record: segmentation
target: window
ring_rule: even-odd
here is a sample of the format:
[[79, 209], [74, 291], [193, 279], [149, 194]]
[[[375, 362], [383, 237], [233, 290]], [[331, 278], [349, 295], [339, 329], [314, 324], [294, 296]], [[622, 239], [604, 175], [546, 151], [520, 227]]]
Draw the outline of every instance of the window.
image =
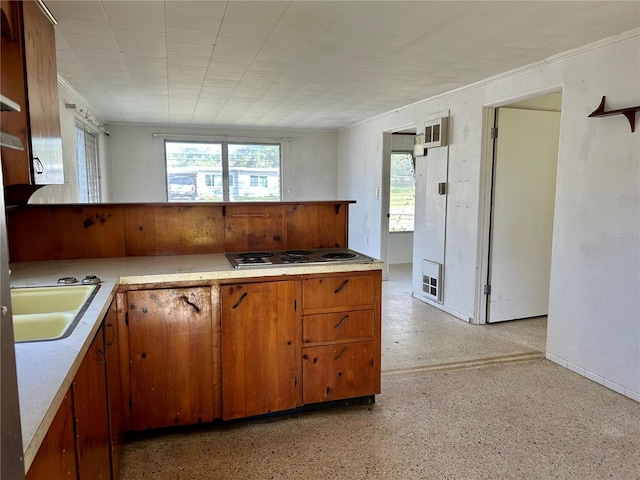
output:
[[95, 133], [76, 123], [75, 132], [76, 151], [78, 174], [78, 201], [82, 203], [95, 203], [100, 201], [100, 189], [98, 159], [97, 139]]
[[389, 230], [391, 233], [400, 232], [412, 232], [414, 228], [415, 204], [415, 175], [414, 170], [413, 157], [411, 153], [403, 152], [392, 152], [391, 158], [389, 223]]
[[[230, 201], [277, 201], [281, 200], [280, 183], [280, 166], [281, 150], [279, 144], [266, 144], [215, 142], [208, 143], [198, 142], [181, 142], [165, 141], [165, 156], [167, 172], [168, 201], [211, 201], [215, 202]], [[177, 176], [190, 177], [194, 183], [194, 191], [192, 196], [171, 194], [169, 180]]]

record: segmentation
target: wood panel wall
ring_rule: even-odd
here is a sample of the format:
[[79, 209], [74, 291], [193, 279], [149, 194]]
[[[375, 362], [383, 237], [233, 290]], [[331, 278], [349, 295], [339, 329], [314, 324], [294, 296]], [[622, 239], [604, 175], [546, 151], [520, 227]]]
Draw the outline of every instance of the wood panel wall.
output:
[[26, 261], [158, 255], [216, 253], [237, 251], [348, 247], [348, 206], [353, 201], [333, 201], [329, 202], [315, 202], [183, 204], [88, 204], [27, 205], [12, 207], [7, 210], [7, 223], [11, 262]]

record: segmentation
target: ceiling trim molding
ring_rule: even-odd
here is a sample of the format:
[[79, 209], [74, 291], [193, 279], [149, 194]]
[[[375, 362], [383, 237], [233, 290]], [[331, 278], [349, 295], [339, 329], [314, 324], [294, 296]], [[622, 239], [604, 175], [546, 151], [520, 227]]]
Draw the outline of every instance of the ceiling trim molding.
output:
[[94, 107], [60, 74], [57, 74], [57, 78], [58, 84], [64, 88], [71, 95], [88, 110], [91, 112], [92, 116], [96, 117], [96, 120], [104, 125], [104, 123], [100, 117], [100, 115]]
[[340, 132], [365, 124], [385, 116], [391, 113], [396, 113], [406, 109], [421, 105], [437, 99], [441, 99], [471, 90], [534, 70], [540, 67], [554, 63], [594, 50], [640, 36], [640, 28], [636, 28], [610, 37], [542, 59], [532, 63], [461, 87], [396, 108], [344, 127], [337, 130]]

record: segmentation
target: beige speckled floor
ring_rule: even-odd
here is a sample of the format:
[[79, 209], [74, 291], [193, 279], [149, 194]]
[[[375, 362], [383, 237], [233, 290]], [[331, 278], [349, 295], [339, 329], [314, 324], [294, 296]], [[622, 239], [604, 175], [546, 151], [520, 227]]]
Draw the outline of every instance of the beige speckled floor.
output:
[[194, 431], [165, 434], [126, 443], [122, 458], [120, 479], [535, 479], [640, 479], [640, 404], [541, 358], [531, 358], [544, 349], [544, 319], [474, 327], [442, 314], [415, 300], [402, 298], [406, 285], [401, 268], [392, 270], [392, 280], [384, 285], [383, 393], [376, 398], [376, 405], [339, 408], [200, 428]]

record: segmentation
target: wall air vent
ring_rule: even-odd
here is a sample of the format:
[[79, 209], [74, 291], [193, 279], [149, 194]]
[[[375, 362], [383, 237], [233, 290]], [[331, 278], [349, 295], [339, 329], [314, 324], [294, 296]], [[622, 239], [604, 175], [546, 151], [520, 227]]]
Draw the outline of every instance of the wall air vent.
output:
[[443, 268], [442, 264], [424, 259], [422, 263], [422, 274], [423, 292], [427, 297], [432, 299], [439, 303], [442, 303], [442, 272]]

